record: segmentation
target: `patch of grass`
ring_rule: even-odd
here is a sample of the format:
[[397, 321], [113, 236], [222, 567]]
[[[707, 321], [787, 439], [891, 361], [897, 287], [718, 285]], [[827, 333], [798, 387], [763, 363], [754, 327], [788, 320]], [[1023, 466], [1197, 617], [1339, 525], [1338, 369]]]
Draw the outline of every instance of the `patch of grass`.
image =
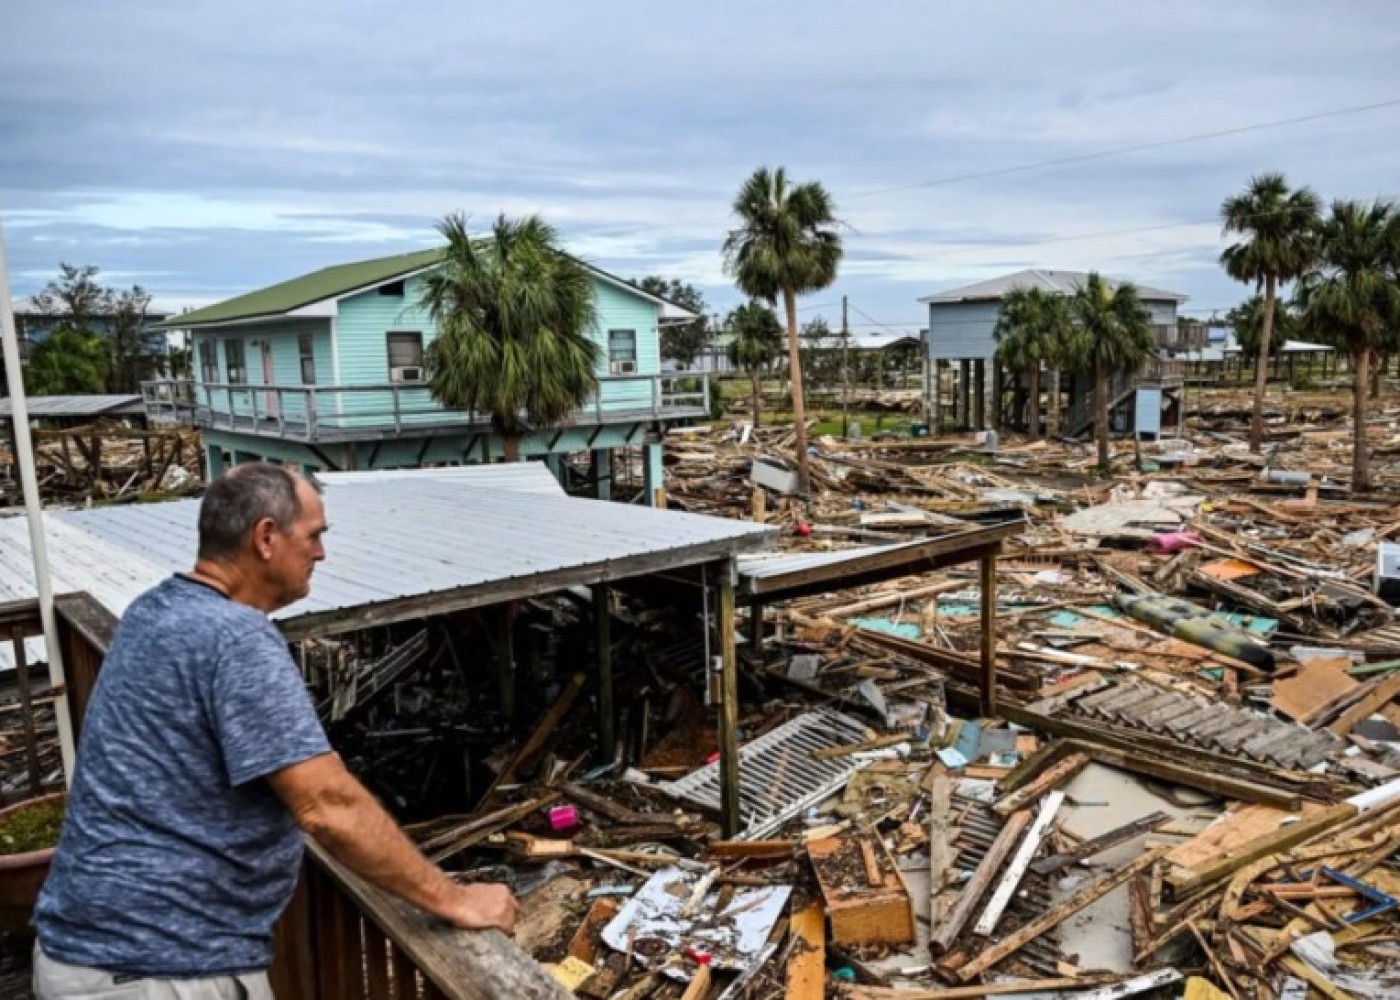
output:
[[62, 799], [49, 799], [18, 810], [0, 820], [0, 854], [22, 854], [54, 847], [57, 842], [63, 819], [66, 801]]

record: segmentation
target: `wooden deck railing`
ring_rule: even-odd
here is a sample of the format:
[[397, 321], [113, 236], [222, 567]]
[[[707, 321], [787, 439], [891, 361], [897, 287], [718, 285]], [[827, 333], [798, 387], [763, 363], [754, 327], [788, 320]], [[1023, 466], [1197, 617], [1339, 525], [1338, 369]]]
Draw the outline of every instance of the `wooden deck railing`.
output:
[[[274, 932], [275, 958], [270, 974], [278, 1000], [489, 1000], [506, 997], [528, 1000], [569, 1000], [571, 995], [499, 931], [463, 932], [434, 919], [352, 874], [313, 842], [309, 841], [295, 897]], [[104, 607], [85, 593], [65, 595], [56, 600], [59, 640], [64, 652], [70, 710], [77, 733], [117, 621]]]

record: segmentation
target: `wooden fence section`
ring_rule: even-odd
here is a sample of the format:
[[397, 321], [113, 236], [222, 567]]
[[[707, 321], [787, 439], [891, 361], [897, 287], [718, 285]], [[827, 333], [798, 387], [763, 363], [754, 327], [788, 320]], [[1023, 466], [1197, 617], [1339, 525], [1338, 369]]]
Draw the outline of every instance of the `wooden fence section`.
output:
[[[271, 977], [278, 1000], [489, 1000], [503, 996], [529, 1000], [567, 1000], [571, 995], [501, 933], [461, 931], [435, 920], [352, 874], [313, 842], [309, 842], [296, 894], [275, 931]], [[65, 659], [70, 709], [76, 735], [115, 629], [116, 619], [87, 594], [70, 594], [56, 599], [59, 639]]]

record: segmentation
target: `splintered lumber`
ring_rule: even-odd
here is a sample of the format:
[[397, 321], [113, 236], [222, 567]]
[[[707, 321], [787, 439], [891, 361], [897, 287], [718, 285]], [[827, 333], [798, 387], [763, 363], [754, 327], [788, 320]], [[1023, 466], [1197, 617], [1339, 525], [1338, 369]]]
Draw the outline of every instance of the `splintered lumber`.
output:
[[1187, 980], [1185, 996], [1182, 1000], [1229, 1000], [1229, 995], [1220, 990], [1207, 980], [1200, 977], [1193, 976]]
[[1282, 958], [1282, 964], [1293, 974], [1306, 981], [1316, 990], [1331, 1000], [1358, 1000], [1355, 996], [1337, 986], [1322, 973], [1306, 962], [1292, 955]]
[[[807, 851], [822, 891], [826, 912], [831, 922], [832, 942], [838, 945], [887, 944], [908, 944], [915, 939], [912, 899], [897, 867], [870, 834], [859, 834], [813, 840], [807, 843]], [[880, 870], [880, 885], [868, 885], [864, 848], [867, 844], [875, 854]]]
[[938, 926], [941, 919], [941, 896], [948, 870], [954, 861], [955, 855], [948, 829], [950, 816], [953, 781], [946, 773], [935, 773], [930, 790], [929, 835], [929, 910], [931, 926]]
[[1302, 799], [1300, 795], [1205, 770], [1198, 765], [1180, 764], [1149, 754], [1124, 750], [1073, 740], [1070, 745], [1083, 751], [1096, 762], [1196, 788], [1225, 798], [1239, 801], [1266, 803], [1295, 813], [1301, 806]]
[[419, 846], [434, 862], [439, 862], [472, 846], [491, 834], [518, 821], [557, 799], [560, 794], [552, 791], [528, 801], [503, 808], [471, 820], [425, 842]]
[[1255, 861], [1289, 849], [1357, 815], [1358, 807], [1344, 802], [1299, 818], [1296, 822], [1281, 826], [1270, 832], [1238, 845], [1214, 860], [1195, 868], [1174, 868], [1166, 874], [1165, 881], [1179, 896], [1224, 878]]
[[[1154, 746], [1160, 749], [1150, 754], [1141, 748], [1153, 744], [1154, 738], [1135, 733], [1131, 739], [1104, 730], [1100, 724], [1034, 713], [1004, 700], [999, 704], [999, 715], [1006, 720], [1028, 728], [1068, 738], [1074, 747], [1084, 751], [1096, 762], [1148, 775], [1238, 801], [1263, 802], [1296, 812], [1302, 801], [1298, 794], [1230, 776], [1222, 771], [1232, 765], [1238, 766], [1238, 761], [1208, 752], [1193, 750], [1177, 743], [1169, 747], [1159, 740]], [[1159, 754], [1174, 753], [1182, 763], [1175, 763]]]
[[825, 915], [820, 904], [814, 902], [791, 918], [790, 932], [796, 940], [796, 945], [787, 961], [785, 1000], [822, 1000], [825, 992]]
[[1169, 819], [1166, 813], [1158, 811], [1133, 822], [1109, 831], [1079, 845], [1069, 851], [1033, 862], [1030, 869], [1034, 872], [1043, 875], [1051, 875], [1067, 867], [1104, 852], [1148, 832]]
[[876, 987], [852, 987], [845, 993], [851, 1000], [978, 1000], [985, 997], [1039, 993], [1057, 990], [1080, 989], [1117, 982], [1119, 977], [1112, 974], [1090, 974], [1085, 976], [1030, 980], [1021, 980], [988, 984], [977, 984], [929, 989]]
[[1350, 734], [1351, 730], [1396, 698], [1400, 693], [1400, 671], [1380, 681], [1358, 702], [1339, 716], [1328, 728], [1334, 734], [1344, 737]]
[[697, 966], [696, 970], [680, 999], [683, 1000], [703, 1000], [708, 994], [711, 983], [711, 972], [709, 964], [702, 964]]
[[955, 970], [955, 976], [965, 982], [993, 967], [1032, 941], [1056, 927], [1088, 906], [1151, 867], [1164, 855], [1166, 848], [1159, 848], [1145, 854], [1135, 861], [1080, 891], [1006, 938], [983, 949], [972, 959]]
[[586, 675], [580, 672], [572, 675], [553, 704], [542, 716], [530, 735], [497, 778], [483, 798], [487, 802], [491, 801], [497, 789], [512, 783], [521, 769], [526, 768], [535, 757], [555, 735], [560, 724], [573, 706], [586, 682]]
[[1055, 815], [1066, 797], [1062, 791], [1051, 791], [1042, 802], [1040, 810], [1001, 881], [998, 885], [974, 929], [974, 933], [983, 936], [991, 935], [1049, 831]]
[[960, 934], [1022, 834], [1031, 821], [1031, 814], [1027, 809], [1012, 815], [995, 839], [970, 880], [966, 882], [953, 906], [942, 923], [935, 922], [930, 938], [930, 949], [936, 958], [947, 951]]
[[639, 812], [620, 805], [612, 800], [577, 783], [567, 783], [563, 789], [564, 796], [579, 805], [619, 824], [634, 826], [661, 825], [680, 826], [684, 823], [675, 815], [661, 812], [653, 813]]
[[1057, 788], [1090, 764], [1090, 758], [1082, 752], [1074, 752], [1029, 783], [998, 800], [993, 807], [994, 811], [1004, 817], [1031, 803], [1051, 789]]

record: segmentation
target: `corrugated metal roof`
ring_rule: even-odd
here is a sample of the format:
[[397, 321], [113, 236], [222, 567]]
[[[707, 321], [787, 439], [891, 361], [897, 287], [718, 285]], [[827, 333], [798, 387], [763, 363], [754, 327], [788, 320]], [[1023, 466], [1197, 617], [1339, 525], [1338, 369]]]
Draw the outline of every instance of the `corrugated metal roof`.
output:
[[[27, 396], [28, 415], [35, 418], [52, 417], [88, 417], [109, 414], [116, 412], [139, 414], [143, 412], [142, 398], [138, 395], [57, 395], [53, 396]], [[11, 414], [11, 400], [7, 397], [0, 400], [0, 417], [8, 418]]]
[[[918, 301], [925, 303], [943, 303], [973, 300], [994, 300], [1002, 298], [1012, 290], [1035, 288], [1054, 294], [1072, 294], [1084, 284], [1089, 274], [1084, 272], [1038, 269], [1030, 269], [922, 297]], [[1184, 302], [1189, 298], [1183, 294], [1134, 283], [1141, 299], [1149, 301], [1166, 300]], [[1104, 278], [1111, 291], [1123, 283]]]
[[[548, 582], [553, 574], [574, 573], [569, 585], [625, 577], [639, 557], [666, 556], [675, 567], [692, 564], [770, 545], [776, 530], [747, 522], [523, 490], [482, 488], [428, 474], [355, 485], [330, 482], [326, 488], [328, 559], [316, 569], [311, 596], [273, 616], [288, 627], [308, 616], [439, 594], [460, 606], [489, 602], [491, 588], [509, 582]], [[171, 573], [190, 568], [196, 551], [198, 499], [46, 514], [55, 593], [86, 591], [116, 615], [136, 596]], [[0, 599], [33, 597], [27, 528], [21, 517], [0, 519]]]
[[327, 487], [336, 486], [376, 485], [384, 482], [408, 480], [423, 482], [448, 482], [484, 488], [557, 495], [564, 495], [563, 487], [544, 463], [539, 461], [528, 461], [479, 465], [469, 465], [431, 469], [384, 470], [349, 472], [316, 472], [316, 479]]

